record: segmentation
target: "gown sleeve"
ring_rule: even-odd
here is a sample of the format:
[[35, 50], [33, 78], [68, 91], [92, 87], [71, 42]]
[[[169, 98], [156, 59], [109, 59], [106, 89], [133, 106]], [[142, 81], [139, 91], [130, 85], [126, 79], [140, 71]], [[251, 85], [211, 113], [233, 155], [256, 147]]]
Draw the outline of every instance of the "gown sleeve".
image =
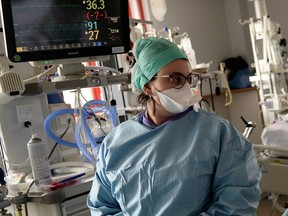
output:
[[87, 206], [89, 207], [91, 214], [91, 216], [110, 215], [120, 216], [124, 215], [118, 203], [114, 197], [112, 195], [111, 190], [111, 186], [107, 178], [105, 168], [105, 163], [103, 159], [102, 159], [105, 153], [102, 152], [104, 152], [103, 148], [100, 148], [99, 156], [96, 167], [96, 170], [92, 185], [90, 192], [87, 198]]
[[232, 138], [226, 135], [222, 136], [222, 142], [234, 147], [230, 149], [224, 149], [220, 154], [216, 168], [212, 187], [211, 202], [205, 211], [200, 214], [200, 216], [231, 216], [229, 215], [238, 216], [244, 215], [251, 216], [255, 215], [260, 198], [260, 193], [261, 193], [259, 184], [261, 176], [261, 172], [251, 143], [243, 137], [236, 131], [232, 129]]

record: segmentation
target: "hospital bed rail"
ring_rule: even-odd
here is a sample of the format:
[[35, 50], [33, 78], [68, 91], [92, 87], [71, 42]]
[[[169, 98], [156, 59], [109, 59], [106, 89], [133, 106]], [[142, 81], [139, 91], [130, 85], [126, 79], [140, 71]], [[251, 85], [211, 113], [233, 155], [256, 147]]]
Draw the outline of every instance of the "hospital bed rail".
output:
[[263, 192], [274, 193], [284, 195], [288, 195], [288, 157], [276, 157], [269, 155], [269, 151], [274, 151], [286, 153], [288, 154], [288, 147], [272, 146], [265, 145], [261, 144], [253, 144], [253, 147], [256, 153], [257, 157], [257, 161], [259, 162], [262, 172], [261, 185], [261, 189]]
[[[278, 203], [279, 195], [288, 195], [288, 158], [282, 157], [272, 157], [269, 153], [270, 151], [285, 153], [288, 155], [288, 147], [276, 146], [272, 146], [261, 144], [252, 144], [257, 157], [258, 162], [262, 172], [262, 175], [260, 185], [261, 190], [263, 195], [270, 194], [270, 198], [273, 204], [272, 205], [271, 210], [269, 215], [273, 215], [272, 214], [275, 208], [281, 213], [286, 212], [286, 205], [284, 207]], [[246, 126], [243, 135], [248, 139], [251, 134], [256, 127], [256, 123], [251, 121], [248, 122], [241, 116], [242, 121], [244, 122]]]

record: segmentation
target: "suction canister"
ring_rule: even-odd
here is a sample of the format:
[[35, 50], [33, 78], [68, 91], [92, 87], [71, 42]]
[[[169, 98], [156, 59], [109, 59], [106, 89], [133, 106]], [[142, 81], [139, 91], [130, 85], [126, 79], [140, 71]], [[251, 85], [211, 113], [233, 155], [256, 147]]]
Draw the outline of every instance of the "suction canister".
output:
[[52, 179], [50, 170], [49, 161], [47, 155], [46, 147], [45, 144], [44, 140], [40, 138], [35, 134], [33, 134], [30, 140], [27, 144], [30, 160], [32, 171], [36, 186], [40, 186], [48, 185], [52, 183]]

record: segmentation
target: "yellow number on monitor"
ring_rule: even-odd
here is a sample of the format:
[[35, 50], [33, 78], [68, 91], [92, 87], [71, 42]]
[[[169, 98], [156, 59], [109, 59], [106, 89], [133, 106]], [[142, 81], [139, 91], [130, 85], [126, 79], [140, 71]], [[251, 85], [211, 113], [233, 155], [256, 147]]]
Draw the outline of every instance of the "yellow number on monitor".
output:
[[86, 8], [88, 10], [94, 9], [93, 10], [99, 9], [103, 9], [105, 8], [104, 1], [105, 0], [100, 0], [100, 6], [98, 9], [97, 0], [92, 0], [94, 1], [88, 0], [86, 2], [87, 5]]
[[92, 30], [94, 31], [89, 31], [89, 40], [97, 40], [98, 39], [99, 31], [100, 30]]
[[98, 9], [105, 9], [105, 0], [101, 0], [99, 1], [99, 5]]

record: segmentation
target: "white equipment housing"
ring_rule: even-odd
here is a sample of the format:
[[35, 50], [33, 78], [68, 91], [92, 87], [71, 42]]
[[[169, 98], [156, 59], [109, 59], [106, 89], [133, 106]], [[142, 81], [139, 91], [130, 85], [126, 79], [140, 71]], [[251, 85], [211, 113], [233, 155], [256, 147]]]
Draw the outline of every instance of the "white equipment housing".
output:
[[25, 90], [25, 87], [21, 78], [19, 74], [17, 73], [10, 72], [6, 72], [6, 73], [0, 75], [0, 102], [1, 104], [5, 104], [11, 101], [16, 97], [21, 95]]
[[286, 113], [288, 109], [287, 82], [286, 84], [287, 70], [287, 60], [285, 55], [283, 55], [285, 47], [281, 46], [280, 42], [282, 39], [280, 24], [272, 22], [266, 11], [266, 4], [264, 0], [250, 0], [254, 1], [255, 7], [256, 19], [252, 18], [248, 21], [255, 65], [256, 75], [249, 80], [258, 87], [259, 97], [263, 116], [264, 124], [268, 125], [278, 118], [280, 114]]

